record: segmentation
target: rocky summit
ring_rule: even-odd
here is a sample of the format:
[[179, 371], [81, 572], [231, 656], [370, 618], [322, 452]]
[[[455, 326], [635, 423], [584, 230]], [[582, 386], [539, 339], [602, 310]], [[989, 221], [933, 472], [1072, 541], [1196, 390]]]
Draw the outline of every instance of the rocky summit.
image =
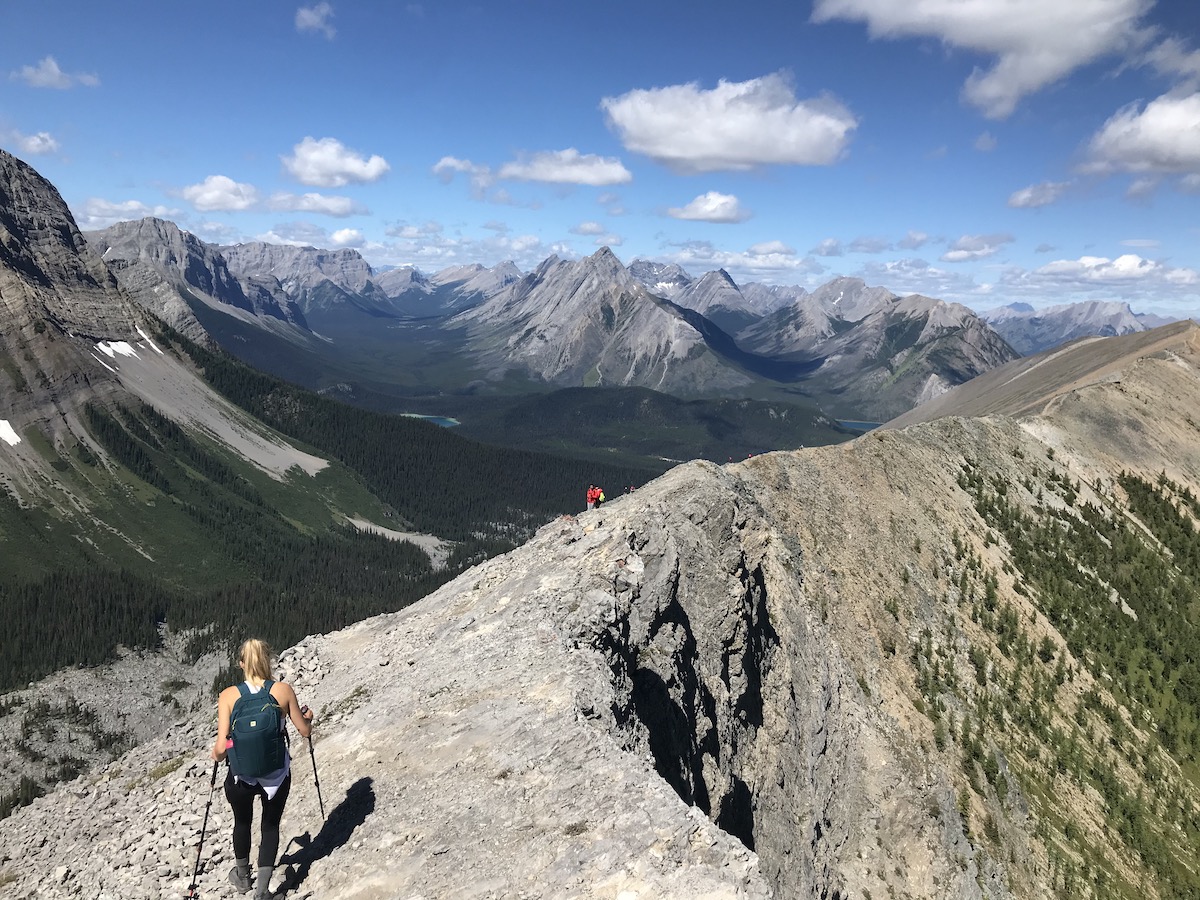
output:
[[[1084, 378], [1055, 382], [1040, 404], [1027, 394], [1020, 416], [951, 417], [870, 433], [846, 445], [764, 455], [726, 466], [690, 462], [596, 509], [551, 521], [525, 546], [475, 567], [411, 607], [305, 640], [281, 653], [279, 671], [317, 713], [313, 751], [294, 738], [294, 781], [273, 889], [294, 898], [942, 898], [1194, 896], [1200, 794], [1185, 765], [1194, 745], [1195, 711], [1185, 700], [1192, 618], [1171, 605], [1195, 603], [1186, 532], [1163, 530], [1169, 507], [1190, 524], [1200, 488], [1200, 328], [1168, 330], [1142, 352], [1127, 344], [1118, 377]], [[229, 813], [218, 790], [208, 814], [214, 712], [169, 716], [161, 734], [0, 821], [0, 886], [11, 898], [183, 898], [199, 854], [199, 896], [230, 896]], [[1155, 430], [1164, 410], [1172, 428]]]

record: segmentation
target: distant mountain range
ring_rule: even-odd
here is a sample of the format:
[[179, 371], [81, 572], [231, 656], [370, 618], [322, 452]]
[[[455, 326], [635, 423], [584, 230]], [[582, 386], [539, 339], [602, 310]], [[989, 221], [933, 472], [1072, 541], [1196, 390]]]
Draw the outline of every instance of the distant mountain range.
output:
[[1031, 355], [1082, 337], [1106, 337], [1124, 335], [1152, 329], [1175, 320], [1162, 316], [1134, 312], [1127, 303], [1090, 301], [1052, 306], [1038, 309], [1023, 303], [1012, 304], [986, 311], [981, 314], [991, 327], [1022, 355]]
[[[455, 267], [428, 276], [409, 266], [376, 273], [357, 252], [262, 244], [207, 245], [168, 222], [149, 218], [88, 235], [135, 298], [184, 333], [195, 336], [201, 330], [250, 363], [319, 390], [336, 384], [350, 400], [365, 395], [401, 397], [417, 392], [479, 391], [523, 382], [532, 391], [579, 386], [647, 387], [684, 397], [756, 396], [819, 405], [838, 417], [882, 421], [1015, 356], [970, 310], [928, 298], [903, 298], [853, 279], [838, 279], [811, 293], [802, 288], [736, 284], [722, 269], [694, 279], [677, 266], [635, 259], [627, 269], [607, 247], [580, 261], [551, 257], [526, 275], [513, 264]], [[221, 312], [240, 323], [214, 321], [212, 312]]]

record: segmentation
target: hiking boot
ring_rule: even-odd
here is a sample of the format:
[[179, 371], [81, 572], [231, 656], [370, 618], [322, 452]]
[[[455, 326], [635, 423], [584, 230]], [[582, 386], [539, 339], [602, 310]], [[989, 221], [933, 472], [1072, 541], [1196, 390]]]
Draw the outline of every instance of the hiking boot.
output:
[[248, 870], [245, 875], [240, 875], [236, 864], [229, 872], [228, 879], [238, 893], [244, 894], [250, 891], [252, 886]]

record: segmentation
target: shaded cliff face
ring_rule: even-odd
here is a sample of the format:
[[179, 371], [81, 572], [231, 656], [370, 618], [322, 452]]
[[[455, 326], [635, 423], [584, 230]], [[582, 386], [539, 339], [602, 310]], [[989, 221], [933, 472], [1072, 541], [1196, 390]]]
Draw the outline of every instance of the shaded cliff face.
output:
[[189, 299], [250, 323], [261, 324], [264, 317], [306, 328], [303, 314], [287, 296], [276, 278], [254, 277], [240, 280], [231, 273], [223, 256], [212, 247], [169, 221], [149, 217], [140, 220], [120, 223], [87, 235], [88, 241], [112, 268], [122, 288], [134, 299], [177, 330], [195, 340], [208, 341], [207, 334], [187, 304]]
[[[1199, 792], [1184, 767], [1186, 732], [1166, 728], [1189, 710], [1163, 694], [1158, 715], [1149, 714], [1149, 689], [1111, 655], [1169, 623], [1179, 640], [1192, 632], [1191, 620], [1159, 605], [1188, 602], [1190, 587], [1134, 495], [1139, 483], [1200, 495], [1200, 392], [1179, 389], [1200, 379], [1200, 355], [1193, 328], [1125, 363], [1121, 382], [1099, 379], [1059, 393], [1033, 418], [948, 419], [874, 433], [840, 446], [766, 455], [732, 466], [690, 463], [600, 508], [550, 523], [526, 546], [474, 568], [409, 609], [306, 641], [284, 653], [281, 670], [319, 715], [314, 749], [329, 822], [322, 826], [310, 762], [299, 760], [283, 840], [295, 839], [276, 879], [312, 897], [479, 896], [862, 897], [1187, 896], [1190, 871], [1171, 862], [1194, 858]], [[210, 770], [203, 754], [212, 714], [182, 723], [176, 733], [0, 822], [0, 868], [14, 896], [157, 896], [186, 887]], [[202, 889], [216, 888], [228, 868], [227, 815], [218, 798], [205, 847]], [[1166, 594], [1146, 593], [1105, 559], [1134, 552], [1154, 578], [1180, 579]], [[1141, 655], [1140, 668], [1190, 678], [1187, 661]], [[1076, 535], [1057, 564], [1049, 554], [1054, 531]], [[1021, 534], [1036, 521], [1049, 530], [1031, 544]], [[1065, 562], [1074, 574], [1063, 582], [1047, 576]], [[1163, 410], [1175, 417], [1171, 428], [1154, 430]]]

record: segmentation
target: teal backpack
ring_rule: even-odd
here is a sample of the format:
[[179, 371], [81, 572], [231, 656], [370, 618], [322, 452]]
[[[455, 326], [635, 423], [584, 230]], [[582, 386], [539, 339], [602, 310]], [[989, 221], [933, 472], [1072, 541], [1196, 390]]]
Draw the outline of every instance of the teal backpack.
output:
[[238, 685], [240, 695], [234, 705], [231, 715], [230, 734], [233, 744], [227, 753], [231, 770], [236, 775], [258, 778], [283, 768], [286, 758], [286, 737], [283, 711], [278, 702], [269, 692], [275, 681], [266, 680], [259, 692], [252, 693], [244, 682]]

